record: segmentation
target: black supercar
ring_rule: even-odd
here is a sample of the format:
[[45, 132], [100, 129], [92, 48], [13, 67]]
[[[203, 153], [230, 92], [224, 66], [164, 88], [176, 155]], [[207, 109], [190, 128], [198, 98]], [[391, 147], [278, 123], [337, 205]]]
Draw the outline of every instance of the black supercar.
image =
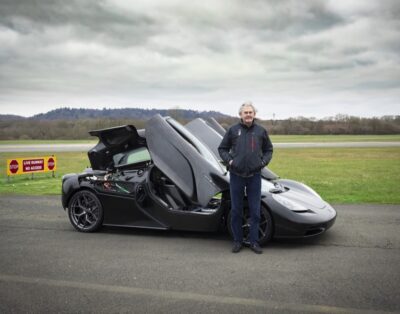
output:
[[[99, 143], [87, 153], [92, 167], [79, 174], [66, 174], [62, 180], [62, 206], [67, 212], [71, 223], [79, 232], [92, 232], [98, 230], [102, 225], [157, 229], [167, 229], [212, 232], [223, 229], [231, 233], [230, 214], [229, 173], [221, 162], [217, 150], [225, 130], [214, 120], [195, 119], [184, 126], [172, 118], [157, 115], [146, 122], [145, 129], [137, 130], [133, 125], [128, 125], [88, 132], [99, 139]], [[313, 190], [302, 183], [280, 178], [267, 168], [263, 168], [262, 175], [261, 219], [259, 230], [260, 245], [273, 238], [314, 236], [323, 233], [334, 224], [337, 212]], [[245, 204], [243, 219], [244, 236], [249, 233], [249, 220], [248, 211]]]

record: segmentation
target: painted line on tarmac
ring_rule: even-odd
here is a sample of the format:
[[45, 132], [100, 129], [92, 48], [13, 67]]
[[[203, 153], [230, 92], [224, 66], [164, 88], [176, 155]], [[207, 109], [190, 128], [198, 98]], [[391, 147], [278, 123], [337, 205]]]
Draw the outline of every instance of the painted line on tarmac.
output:
[[42, 286], [90, 290], [102, 292], [122, 293], [131, 295], [161, 298], [171, 300], [193, 301], [220, 304], [239, 305], [273, 310], [298, 312], [321, 313], [391, 313], [389, 312], [362, 309], [348, 308], [331, 306], [304, 304], [297, 304], [255, 299], [201, 294], [195, 293], [164, 290], [160, 290], [145, 288], [122, 286], [87, 283], [83, 282], [38, 278], [13, 275], [0, 274], [0, 281], [4, 282], [15, 283], [42, 285]]

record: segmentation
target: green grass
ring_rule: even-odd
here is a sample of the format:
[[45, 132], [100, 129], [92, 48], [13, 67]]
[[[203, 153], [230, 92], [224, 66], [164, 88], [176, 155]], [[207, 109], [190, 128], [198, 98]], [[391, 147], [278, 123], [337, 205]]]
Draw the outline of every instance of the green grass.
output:
[[51, 172], [41, 173], [34, 173], [34, 179], [32, 180], [31, 174], [12, 176], [9, 182], [7, 181], [6, 168], [6, 160], [15, 157], [24, 157], [47, 156], [51, 155], [51, 153], [42, 152], [44, 153], [31, 152], [29, 153], [0, 153], [0, 194], [14, 194], [37, 195], [52, 195], [61, 193], [61, 176], [67, 173], [80, 172], [90, 164], [86, 152], [65, 152], [54, 154], [57, 158], [57, 170], [55, 173], [55, 178], [53, 178]]
[[305, 183], [313, 188], [326, 200], [333, 203], [373, 203], [400, 204], [400, 195], [399, 191], [400, 179], [400, 147], [392, 148], [317, 148], [295, 149], [276, 149], [271, 163], [269, 167], [283, 178], [288, 178]]
[[[398, 191], [400, 183], [400, 147], [389, 147], [387, 148], [307, 148], [275, 149], [273, 159], [269, 168], [282, 177], [303, 182], [315, 189], [326, 201], [333, 203], [366, 203], [389, 204], [400, 204], [400, 195]], [[89, 164], [86, 153], [70, 152], [56, 154], [58, 162], [56, 178], [51, 178], [51, 173], [35, 174], [33, 181], [30, 175], [14, 176], [8, 184], [6, 173], [6, 159], [13, 157], [22, 157], [45, 156], [49, 153], [0, 153], [0, 194], [18, 194], [37, 195], [60, 194], [61, 188], [61, 176], [66, 173], [80, 172]]]
[[384, 142], [393, 141], [400, 141], [400, 134], [396, 134], [394, 135], [271, 135], [271, 141], [276, 143], [289, 142], [355, 142], [386, 141]]

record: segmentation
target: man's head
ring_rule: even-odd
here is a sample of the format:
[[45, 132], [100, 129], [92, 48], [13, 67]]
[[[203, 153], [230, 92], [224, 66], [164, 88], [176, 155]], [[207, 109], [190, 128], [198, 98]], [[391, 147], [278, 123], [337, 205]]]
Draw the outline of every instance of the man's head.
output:
[[244, 102], [246, 103], [242, 104], [239, 110], [239, 115], [243, 123], [249, 126], [253, 123], [256, 113], [257, 110], [256, 109], [252, 103], [253, 102]]

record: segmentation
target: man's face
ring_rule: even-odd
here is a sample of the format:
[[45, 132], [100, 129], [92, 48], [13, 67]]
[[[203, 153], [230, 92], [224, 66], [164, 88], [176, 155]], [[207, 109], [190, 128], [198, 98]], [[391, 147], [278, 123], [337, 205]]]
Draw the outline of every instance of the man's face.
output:
[[242, 120], [246, 125], [250, 125], [252, 124], [255, 117], [255, 112], [254, 112], [252, 107], [250, 106], [247, 106], [243, 107], [241, 112], [240, 113], [240, 117]]

